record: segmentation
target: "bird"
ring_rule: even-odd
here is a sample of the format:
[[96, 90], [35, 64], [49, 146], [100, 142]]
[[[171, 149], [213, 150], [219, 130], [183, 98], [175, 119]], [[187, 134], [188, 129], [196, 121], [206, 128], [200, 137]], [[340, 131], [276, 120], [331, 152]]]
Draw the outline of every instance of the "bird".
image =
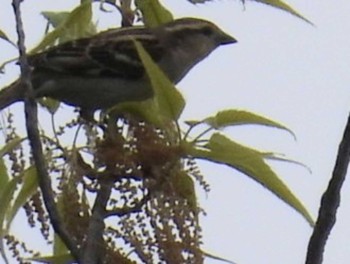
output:
[[[212, 22], [202, 19], [187, 17], [174, 20], [156, 27], [149, 28], [142, 26], [125, 27], [107, 30], [90, 37], [82, 38], [66, 42], [49, 48], [39, 53], [28, 56], [28, 63], [31, 68], [31, 81], [36, 98], [47, 97], [57, 100], [71, 106], [77, 107], [85, 111], [105, 110], [123, 102], [140, 101], [146, 100], [153, 97], [153, 90], [144, 66], [138, 54], [135, 44], [135, 40], [141, 43], [150, 56], [173, 84], [177, 84], [194, 66], [205, 58], [219, 46], [236, 43], [236, 39], [223, 31]], [[0, 91], [0, 111], [16, 102], [24, 100], [24, 90], [21, 81], [17, 80]]]

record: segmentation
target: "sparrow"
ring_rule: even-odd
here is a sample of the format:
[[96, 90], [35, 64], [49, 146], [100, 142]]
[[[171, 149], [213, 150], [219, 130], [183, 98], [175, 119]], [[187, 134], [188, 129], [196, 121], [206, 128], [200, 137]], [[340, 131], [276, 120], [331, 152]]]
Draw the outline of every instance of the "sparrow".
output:
[[[140, 101], [152, 98], [153, 90], [145, 69], [135, 46], [135, 40], [142, 44], [151, 57], [173, 84], [177, 84], [194, 66], [205, 58], [219, 46], [235, 43], [235, 39], [221, 30], [218, 26], [208, 21], [195, 18], [181, 18], [159, 26], [150, 28], [140, 26], [128, 27], [107, 30], [91, 37], [78, 39], [55, 46], [36, 54], [28, 56], [28, 62], [32, 71], [31, 80], [36, 98], [49, 97], [86, 111], [105, 110], [123, 102]], [[19, 79], [0, 91], [0, 110], [16, 102], [24, 100], [24, 90]]]

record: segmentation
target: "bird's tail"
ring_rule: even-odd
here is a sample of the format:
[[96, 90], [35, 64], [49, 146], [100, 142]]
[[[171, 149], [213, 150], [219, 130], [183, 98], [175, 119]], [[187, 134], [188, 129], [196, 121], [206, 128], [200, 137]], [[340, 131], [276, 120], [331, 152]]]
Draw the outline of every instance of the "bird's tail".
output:
[[8, 86], [0, 90], [0, 111], [4, 109], [14, 103], [23, 100], [23, 90], [20, 84], [19, 79]]

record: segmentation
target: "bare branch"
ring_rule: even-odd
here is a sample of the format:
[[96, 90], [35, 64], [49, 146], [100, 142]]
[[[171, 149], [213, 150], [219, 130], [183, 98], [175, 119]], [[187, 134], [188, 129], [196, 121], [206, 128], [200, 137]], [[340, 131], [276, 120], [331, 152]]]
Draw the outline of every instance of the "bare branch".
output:
[[100, 180], [100, 188], [97, 194], [92, 211], [92, 214], [90, 218], [89, 223], [88, 231], [85, 244], [83, 250], [82, 263], [87, 264], [93, 264], [104, 263], [105, 252], [106, 246], [104, 242], [103, 236], [105, 227], [104, 220], [106, 216], [106, 207], [110, 196], [114, 181], [108, 179]]
[[31, 82], [31, 75], [30, 68], [28, 64], [24, 42], [25, 38], [21, 16], [20, 6], [21, 0], [13, 0], [12, 4], [14, 10], [16, 21], [16, 28], [18, 36], [19, 58], [21, 73], [21, 81], [25, 91], [25, 98], [24, 102], [25, 104], [26, 126], [29, 140], [32, 151], [34, 161], [36, 166], [39, 184], [43, 197], [44, 202], [50, 218], [54, 230], [60, 237], [70, 251], [73, 257], [79, 262], [79, 251], [74, 241], [72, 240], [60, 219], [55, 203], [54, 197], [51, 185], [51, 181], [47, 172], [47, 166], [43, 155], [43, 151], [38, 128], [37, 111], [37, 105], [35, 101], [34, 91]]
[[332, 228], [336, 221], [336, 213], [340, 203], [340, 193], [342, 185], [345, 179], [350, 159], [350, 115], [349, 115], [343, 138], [339, 146], [337, 158], [332, 177], [326, 190], [322, 197], [318, 218], [312, 235], [309, 242], [306, 260], [305, 264], [321, 264], [323, 260], [323, 256], [325, 245]]

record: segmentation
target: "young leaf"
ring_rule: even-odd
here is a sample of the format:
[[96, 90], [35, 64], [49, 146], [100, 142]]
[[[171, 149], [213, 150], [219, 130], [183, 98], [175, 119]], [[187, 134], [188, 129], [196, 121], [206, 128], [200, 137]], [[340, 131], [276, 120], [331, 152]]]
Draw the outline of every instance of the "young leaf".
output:
[[279, 123], [259, 115], [249, 112], [241, 110], [236, 110], [232, 109], [230, 110], [226, 110], [218, 112], [215, 116], [209, 117], [203, 120], [203, 122], [216, 129], [224, 128], [228, 126], [245, 125], [249, 124], [262, 125], [282, 129], [287, 131], [292, 134], [295, 139], [294, 133], [291, 130]]
[[9, 181], [8, 181], [6, 185], [2, 186], [2, 191], [0, 197], [1, 202], [0, 205], [0, 220], [1, 234], [3, 230], [3, 221], [5, 220], [5, 216], [8, 209], [13, 196], [13, 194], [16, 188], [16, 186], [19, 182], [20, 179], [19, 178], [15, 178]]
[[2, 39], [8, 41], [9, 41], [8, 37], [7, 36], [4, 31], [3, 32], [0, 28], [0, 39]]
[[262, 3], [279, 9], [287, 12], [299, 18], [312, 25], [313, 25], [313, 23], [307, 19], [290, 6], [284, 2], [280, 0], [254, 0], [254, 1]]
[[7, 264], [7, 260], [6, 255], [4, 249], [4, 242], [3, 238], [7, 233], [7, 229], [4, 229], [4, 223], [7, 212], [10, 207], [11, 202], [18, 183], [19, 183], [20, 179], [20, 177], [16, 177], [18, 178], [13, 178], [12, 180], [8, 181], [6, 185], [2, 186], [2, 191], [0, 197], [0, 202], [1, 200], [0, 207], [0, 249], [2, 257]]
[[166, 123], [164, 122], [164, 118], [160, 115], [159, 114], [159, 110], [156, 106], [153, 99], [149, 99], [141, 102], [129, 102], [121, 103], [111, 108], [109, 111], [113, 116], [125, 113], [129, 113], [130, 114], [134, 117], [136, 117], [160, 128], [165, 128]]
[[158, 65], [154, 63], [152, 59], [146, 51], [141, 44], [135, 41], [136, 48], [144, 66], [151, 83], [154, 91], [154, 101], [158, 110], [158, 115], [162, 115], [166, 120], [178, 120], [184, 108], [185, 104], [185, 100], [181, 94], [169, 80], [161, 70]]
[[140, 10], [143, 16], [143, 21], [146, 27], [155, 27], [173, 20], [173, 16], [170, 11], [165, 8], [159, 1], [160, 0], [136, 0], [135, 3], [136, 7]]
[[8, 42], [15, 47], [17, 47], [17, 45], [8, 38], [4, 31], [0, 30], [0, 39], [2, 39]]
[[6, 166], [2, 157], [0, 159], [0, 196], [1, 196], [3, 191], [4, 191], [3, 187], [8, 183], [9, 179], [9, 177]]
[[50, 263], [55, 264], [70, 263], [74, 263], [74, 259], [72, 258], [71, 254], [67, 253], [68, 254], [65, 254], [49, 256], [35, 257], [26, 259], [26, 260], [31, 261], [35, 261], [39, 263]]
[[67, 16], [71, 13], [66, 11], [58, 12], [44, 11], [40, 13], [45, 17], [45, 18], [52, 26], [54, 28], [58, 27], [66, 18], [67, 20]]
[[280, 155], [281, 154], [271, 153], [264, 153], [264, 158], [270, 160], [282, 161], [285, 162], [301, 166], [307, 170], [311, 175], [312, 171], [311, 168], [310, 168], [306, 165], [300, 162], [286, 158]]
[[[60, 237], [55, 233], [54, 235], [53, 248], [53, 257], [56, 258], [49, 263], [57, 264], [61, 264], [68, 263], [67, 261], [71, 259], [72, 257], [70, 254], [70, 253], [66, 246], [62, 241]], [[57, 203], [57, 208], [61, 216], [62, 217], [63, 217], [63, 213], [64, 203], [62, 197], [63, 197], [63, 193], [58, 196]], [[71, 258], [66, 260], [64, 259], [60, 259], [63, 257], [62, 256], [68, 256]]]
[[18, 60], [17, 56], [16, 58], [14, 58], [7, 60], [0, 65], [0, 73], [4, 73], [4, 69], [7, 64], [14, 62]]
[[6, 230], [9, 230], [12, 221], [19, 210], [28, 200], [38, 189], [38, 185], [37, 172], [35, 166], [31, 166], [24, 171], [21, 177], [23, 181], [21, 188], [17, 196], [14, 200], [14, 202], [7, 212], [6, 216], [7, 224]]
[[0, 157], [4, 157], [3, 156], [11, 151], [19, 145], [24, 139], [25, 138], [15, 138], [11, 140], [12, 141], [7, 142], [5, 146], [1, 149], [0, 150]]
[[65, 40], [89, 36], [95, 33], [95, 28], [91, 26], [92, 14], [92, 5], [91, 1], [86, 1], [80, 5], [73, 10], [55, 29], [47, 34], [44, 38], [30, 53], [34, 54], [38, 52], [55, 43], [55, 41], [61, 38]]
[[220, 261], [232, 264], [236, 264], [235, 262], [219, 257], [214, 255], [207, 252], [202, 251], [202, 252], [205, 257]]
[[304, 206], [276, 174], [263, 159], [265, 154], [253, 149], [243, 146], [233, 141], [220, 134], [216, 133], [213, 134], [205, 148], [201, 149], [193, 147], [188, 147], [187, 150], [190, 155], [196, 158], [203, 159], [217, 163], [227, 165], [243, 173], [269, 190], [274, 194], [301, 214], [308, 223], [313, 227], [314, 221]]
[[42, 106], [51, 114], [55, 114], [55, 113], [58, 109], [60, 105], [60, 101], [58, 101], [49, 97], [39, 98], [38, 100], [41, 106]]
[[[61, 256], [70, 255], [69, 251], [66, 246], [62, 241], [59, 236], [55, 233], [54, 236], [54, 241], [53, 245], [54, 251], [53, 249], [54, 256]], [[61, 264], [66, 263], [68, 262], [58, 262], [54, 264], [56, 264], [63, 263]]]

